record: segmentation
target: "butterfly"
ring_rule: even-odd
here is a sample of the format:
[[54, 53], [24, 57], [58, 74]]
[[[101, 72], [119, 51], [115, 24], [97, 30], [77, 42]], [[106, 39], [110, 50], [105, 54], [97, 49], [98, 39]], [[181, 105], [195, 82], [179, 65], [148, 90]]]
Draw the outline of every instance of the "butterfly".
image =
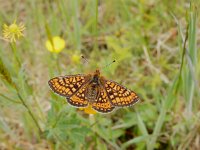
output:
[[48, 83], [51, 89], [56, 93], [62, 96], [66, 97], [67, 100], [70, 105], [77, 107], [85, 107], [90, 106], [95, 110], [102, 113], [107, 113], [113, 111], [115, 107], [123, 107], [130, 106], [134, 104], [139, 101], [139, 98], [137, 94], [131, 90], [130, 90], [123, 86], [113, 81], [105, 79], [104, 77], [100, 75], [100, 71], [98, 69], [92, 74], [83, 74], [71, 75], [61, 76], [55, 77], [49, 80]]

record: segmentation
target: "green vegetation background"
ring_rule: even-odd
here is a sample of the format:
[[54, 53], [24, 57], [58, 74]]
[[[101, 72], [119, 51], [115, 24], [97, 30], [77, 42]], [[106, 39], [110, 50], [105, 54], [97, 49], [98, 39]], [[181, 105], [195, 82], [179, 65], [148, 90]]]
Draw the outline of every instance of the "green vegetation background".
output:
[[[24, 38], [18, 40], [15, 46], [17, 51], [13, 51], [11, 45], [2, 39], [2, 33], [0, 40], [0, 135], [0, 149], [53, 149], [57, 150], [64, 149], [96, 149], [101, 150], [112, 149], [135, 149], [139, 150], [148, 149], [200, 149], [200, 71], [199, 34], [200, 23], [198, 18], [200, 1], [196, 0], [191, 2], [184, 0], [173, 1], [165, 0], [69, 0], [51, 0], [47, 1], [37, 0], [13, 0], [1, 1], [0, 10], [0, 22], [1, 30], [4, 23], [9, 24], [16, 20], [25, 24], [26, 28]], [[55, 95], [49, 88], [47, 82], [53, 76], [93, 72], [97, 67], [101, 68], [101, 72], [106, 78], [114, 80], [128, 87], [140, 95], [141, 101], [132, 107], [119, 109], [106, 115], [99, 114], [89, 115], [67, 104], [65, 98]], [[66, 40], [66, 48], [60, 54], [53, 54], [46, 50], [45, 43], [49, 36], [58, 36]], [[83, 55], [90, 60], [88, 64], [79, 59]], [[116, 59], [115, 63], [103, 69], [103, 66]]]

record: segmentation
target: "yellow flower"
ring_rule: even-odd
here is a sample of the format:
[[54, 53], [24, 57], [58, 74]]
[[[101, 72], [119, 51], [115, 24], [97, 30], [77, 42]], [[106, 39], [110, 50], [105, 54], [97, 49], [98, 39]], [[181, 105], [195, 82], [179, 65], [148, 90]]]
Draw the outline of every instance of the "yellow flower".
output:
[[54, 36], [53, 38], [52, 36], [52, 41], [48, 40], [46, 41], [45, 45], [48, 51], [49, 50], [51, 52], [55, 53], [59, 53], [60, 52], [64, 49], [66, 44], [64, 40], [63, 38], [62, 40], [62, 38], [58, 36]]
[[73, 63], [78, 64], [80, 61], [80, 55], [74, 54], [71, 59]]
[[84, 108], [79, 108], [80, 110], [84, 110], [85, 113], [90, 114], [96, 114], [97, 113], [94, 109], [93, 110], [91, 105], [90, 104], [88, 107]]
[[15, 21], [10, 25], [9, 26], [5, 24], [3, 26], [3, 35], [4, 39], [9, 40], [11, 42], [16, 42], [16, 39], [18, 39], [23, 36], [25, 35], [22, 33], [25, 29], [25, 27], [23, 23], [21, 23], [18, 25], [17, 26], [16, 21]]

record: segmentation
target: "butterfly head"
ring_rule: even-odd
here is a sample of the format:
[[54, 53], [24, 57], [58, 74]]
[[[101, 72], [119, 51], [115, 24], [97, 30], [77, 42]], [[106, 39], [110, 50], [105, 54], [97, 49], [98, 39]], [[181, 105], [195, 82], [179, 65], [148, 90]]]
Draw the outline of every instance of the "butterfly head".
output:
[[99, 83], [100, 71], [97, 69], [94, 74], [93, 77], [92, 82], [94, 85], [98, 85]]
[[97, 69], [94, 74], [94, 75], [99, 76], [100, 76], [100, 71], [101, 70]]

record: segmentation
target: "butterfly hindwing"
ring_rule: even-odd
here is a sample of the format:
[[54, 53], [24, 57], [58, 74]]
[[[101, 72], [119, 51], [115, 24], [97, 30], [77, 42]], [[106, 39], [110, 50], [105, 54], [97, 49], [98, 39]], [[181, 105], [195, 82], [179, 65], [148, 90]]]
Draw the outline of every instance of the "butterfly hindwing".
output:
[[92, 103], [92, 108], [99, 112], [103, 113], [107, 113], [113, 111], [114, 108], [116, 108], [112, 106], [109, 100], [109, 98], [105, 90], [106, 89], [104, 89], [100, 87], [99, 93], [96, 100]]
[[115, 82], [110, 80], [106, 80], [108, 81], [105, 81], [105, 85], [104, 86], [109, 98], [112, 105], [115, 106], [121, 107], [126, 106], [130, 106], [137, 102], [139, 99], [139, 98], [136, 93]]
[[86, 107], [88, 105], [88, 101], [86, 97], [86, 93], [87, 85], [85, 85], [79, 89], [75, 94], [70, 97], [67, 98], [68, 104], [69, 102], [72, 106], [79, 107]]
[[56, 93], [60, 95], [65, 97], [69, 97], [76, 93], [81, 87], [87, 83], [90, 78], [90, 75], [83, 75], [79, 74], [77, 75], [61, 76], [50, 79], [48, 83], [49, 83], [50, 88]]

